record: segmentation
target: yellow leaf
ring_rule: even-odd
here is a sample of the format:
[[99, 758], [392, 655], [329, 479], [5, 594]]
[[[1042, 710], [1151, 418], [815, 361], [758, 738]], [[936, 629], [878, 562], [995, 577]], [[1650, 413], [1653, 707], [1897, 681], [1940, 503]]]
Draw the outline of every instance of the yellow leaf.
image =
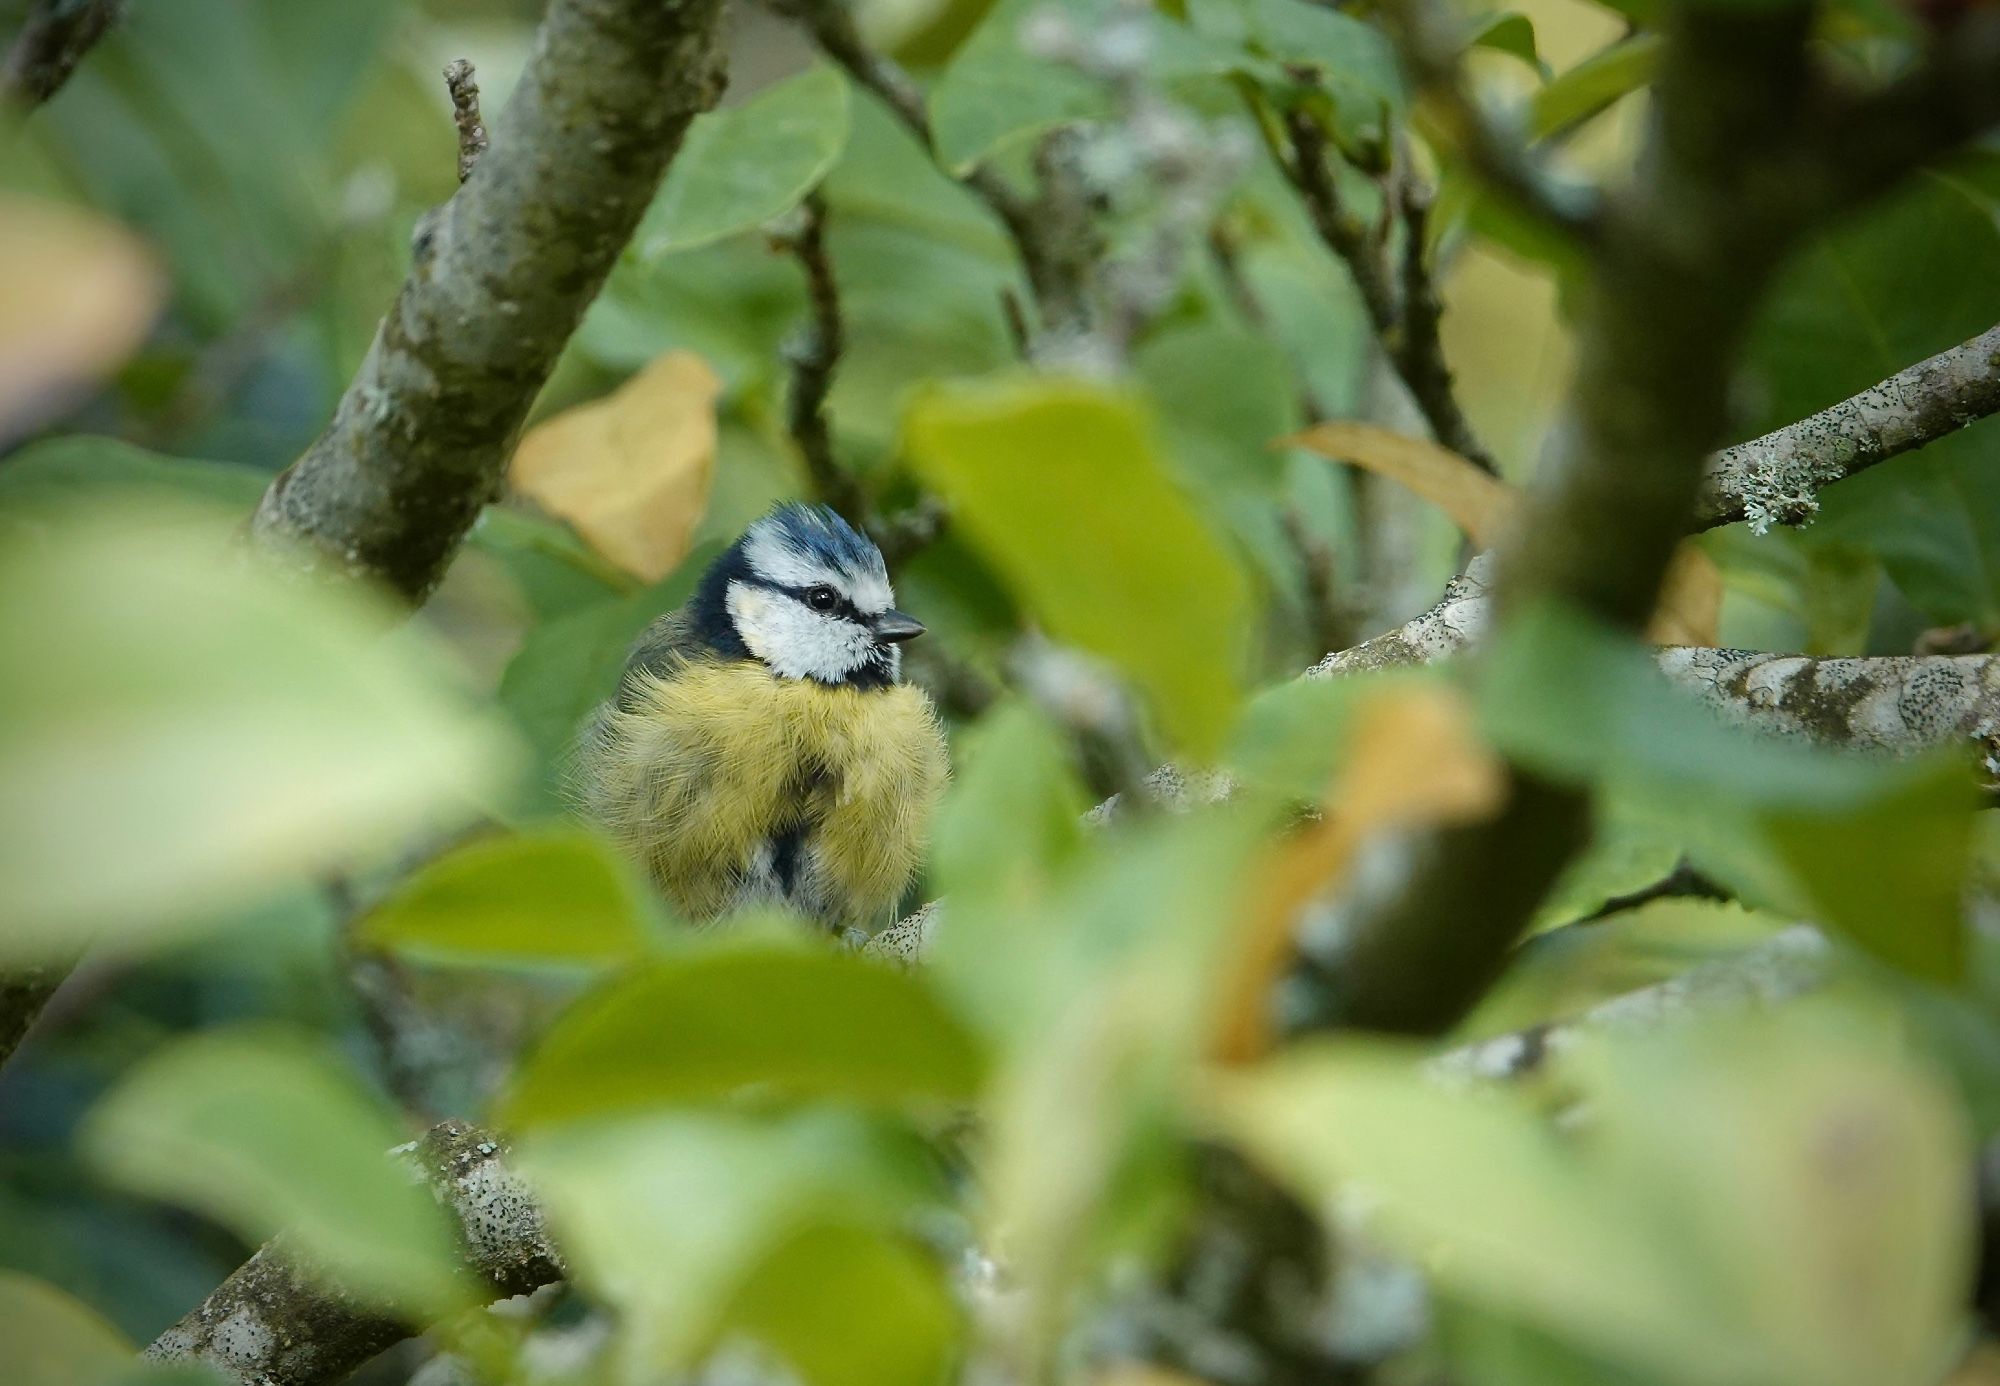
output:
[[1718, 642], [1718, 625], [1723, 592], [1722, 575], [1712, 559], [1692, 539], [1679, 545], [1668, 571], [1658, 605], [1646, 637], [1654, 643], [1665, 645], [1715, 646]]
[[673, 350], [655, 359], [609, 396], [551, 417], [528, 432], [518, 447], [509, 470], [512, 487], [570, 524], [601, 555], [647, 582], [658, 582], [674, 569], [687, 552], [706, 503], [718, 441], [715, 404], [721, 383], [706, 362], [691, 352]]
[[1462, 694], [1441, 687], [1405, 688], [1380, 695], [1358, 710], [1345, 769], [1325, 799], [1323, 819], [1277, 847], [1265, 869], [1258, 872], [1245, 910], [1244, 939], [1223, 1005], [1217, 1055], [1226, 1062], [1244, 1063], [1264, 1053], [1270, 1044], [1268, 996], [1290, 953], [1293, 928], [1302, 908], [1343, 877], [1359, 846], [1378, 831], [1474, 821], [1498, 810], [1507, 788], [1500, 760], [1472, 731], [1472, 714]]
[[[1352, 421], [1328, 421], [1278, 441], [1278, 445], [1299, 447], [1391, 478], [1443, 510], [1479, 547], [1490, 547], [1500, 541], [1522, 505], [1519, 491], [1459, 455], [1431, 441], [1404, 435], [1376, 425]], [[1717, 641], [1717, 625], [1723, 591], [1721, 575], [1711, 559], [1690, 541], [1680, 546], [1667, 575], [1648, 638], [1659, 644], [1713, 646]]]
[[167, 284], [146, 244], [116, 223], [85, 210], [38, 199], [9, 195], [0, 198], [0, 439], [20, 434], [55, 415], [78, 388], [107, 376], [140, 345], [164, 298]]
[[1346, 461], [1397, 481], [1444, 511], [1478, 546], [1490, 547], [1519, 509], [1519, 495], [1508, 485], [1457, 454], [1433, 442], [1401, 434], [1376, 425], [1352, 421], [1327, 421], [1279, 441], [1279, 445], [1300, 447], [1335, 460]]

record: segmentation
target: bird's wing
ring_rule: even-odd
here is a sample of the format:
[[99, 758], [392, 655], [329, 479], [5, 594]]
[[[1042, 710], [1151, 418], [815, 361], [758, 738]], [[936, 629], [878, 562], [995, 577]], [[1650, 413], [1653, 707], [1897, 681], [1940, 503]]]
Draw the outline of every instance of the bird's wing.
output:
[[664, 678], [669, 676], [675, 667], [709, 653], [708, 645], [698, 635], [689, 608], [684, 606], [654, 620], [640, 634], [629, 653], [619, 684], [618, 703], [622, 710], [632, 710], [631, 695], [642, 673]]

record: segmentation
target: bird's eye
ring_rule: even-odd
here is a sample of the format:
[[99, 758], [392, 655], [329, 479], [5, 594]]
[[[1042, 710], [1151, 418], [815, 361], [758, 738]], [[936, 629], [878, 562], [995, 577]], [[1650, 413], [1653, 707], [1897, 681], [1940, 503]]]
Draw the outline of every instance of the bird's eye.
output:
[[836, 592], [830, 586], [821, 585], [810, 588], [805, 595], [807, 603], [812, 610], [822, 612], [830, 611], [836, 606], [838, 599]]

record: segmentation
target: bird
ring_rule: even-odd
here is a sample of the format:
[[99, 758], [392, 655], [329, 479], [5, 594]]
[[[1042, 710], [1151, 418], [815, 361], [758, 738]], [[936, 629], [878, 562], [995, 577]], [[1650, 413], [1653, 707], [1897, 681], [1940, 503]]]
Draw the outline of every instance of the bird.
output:
[[759, 905], [784, 906], [835, 933], [868, 932], [890, 921], [918, 866], [950, 771], [945, 734], [929, 698], [901, 678], [901, 645], [925, 632], [922, 623], [898, 608], [880, 549], [828, 507], [787, 501], [754, 522], [706, 568], [687, 603], [646, 627], [632, 648], [614, 694], [588, 721], [572, 759], [571, 790], [583, 813], [644, 869], [662, 896], [691, 923], [704, 923]]

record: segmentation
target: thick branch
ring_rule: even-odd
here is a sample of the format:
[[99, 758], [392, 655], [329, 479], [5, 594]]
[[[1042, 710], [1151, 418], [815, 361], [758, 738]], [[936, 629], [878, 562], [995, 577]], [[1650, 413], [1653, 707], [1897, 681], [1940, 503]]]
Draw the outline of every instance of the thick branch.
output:
[[1802, 525], [1818, 511], [1817, 493], [1826, 486], [1951, 433], [2000, 410], [2000, 324], [1977, 337], [1919, 363], [1815, 415], [1719, 453], [1709, 461], [1696, 511], [1696, 527], [1707, 528], [1747, 518], [1760, 533], [1771, 524]]
[[719, 95], [718, 0], [553, 0], [532, 58], [475, 172], [446, 206], [419, 229], [410, 274], [326, 433], [268, 490], [253, 522], [258, 539], [281, 545], [300, 541], [323, 567], [377, 579], [413, 602], [427, 595], [481, 509], [498, 492], [507, 456], [541, 385], [649, 202], [689, 122]]
[[38, 0], [0, 66], [0, 104], [26, 110], [45, 102], [62, 87], [88, 52], [122, 16], [124, 0]]
[[[145, 1350], [151, 1360], [205, 1365], [246, 1386], [315, 1386], [340, 1380], [361, 1363], [426, 1326], [364, 1306], [311, 1272], [281, 1239], [263, 1247], [199, 1305]], [[504, 1164], [504, 1149], [492, 1136], [462, 1123], [446, 1122], [402, 1152], [458, 1226], [465, 1268], [498, 1299], [523, 1294], [561, 1278], [562, 1268], [529, 1191]]]

